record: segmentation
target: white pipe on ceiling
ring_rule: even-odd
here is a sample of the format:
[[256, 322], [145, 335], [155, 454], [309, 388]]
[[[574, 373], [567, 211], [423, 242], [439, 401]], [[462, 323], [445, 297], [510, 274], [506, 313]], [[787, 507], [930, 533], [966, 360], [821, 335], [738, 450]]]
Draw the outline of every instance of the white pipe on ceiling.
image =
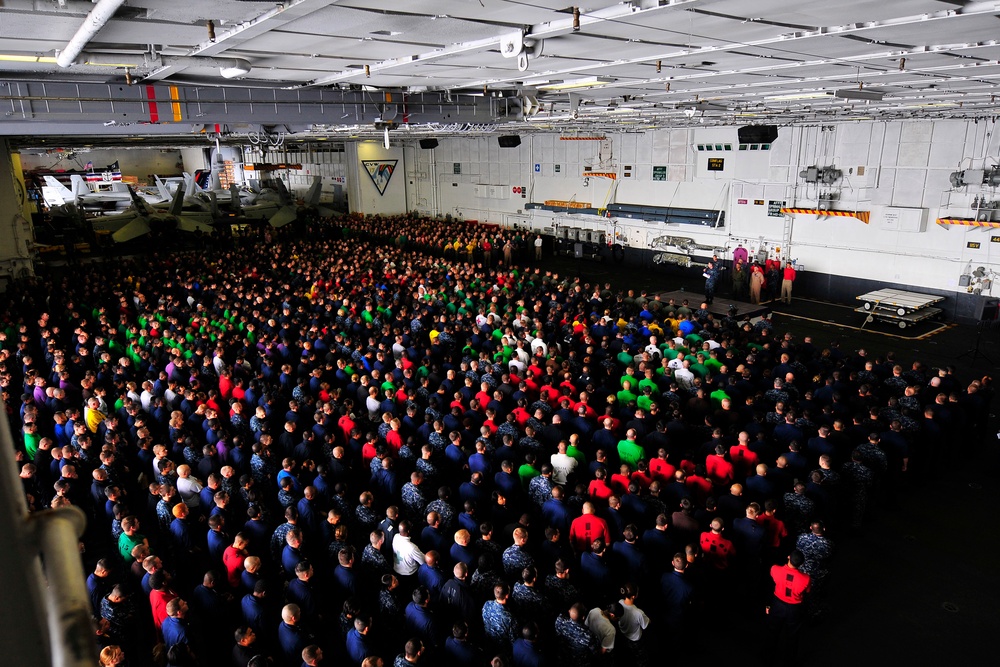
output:
[[83, 52], [77, 56], [83, 64], [125, 67], [156, 67], [173, 66], [203, 68], [218, 68], [226, 78], [245, 75], [251, 71], [252, 67], [251, 63], [245, 59], [239, 58], [222, 58], [206, 56], [175, 56], [148, 54], [114, 54]]
[[110, 20], [118, 9], [124, 4], [125, 0], [99, 0], [95, 5], [64, 49], [59, 52], [56, 61], [59, 66], [63, 68], [71, 66], [84, 48]]

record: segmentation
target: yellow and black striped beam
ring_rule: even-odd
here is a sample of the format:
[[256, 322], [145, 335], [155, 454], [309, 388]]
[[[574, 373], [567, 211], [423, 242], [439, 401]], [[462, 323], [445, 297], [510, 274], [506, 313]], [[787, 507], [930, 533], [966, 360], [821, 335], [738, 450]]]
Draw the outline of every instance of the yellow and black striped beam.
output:
[[952, 218], [938, 218], [936, 222], [940, 225], [952, 225], [989, 228], [1000, 228], [1000, 222], [979, 221], [970, 219]]
[[870, 217], [870, 212], [866, 211], [841, 211], [817, 209], [805, 208], [780, 208], [781, 214], [809, 214], [826, 217], [853, 217], [869, 225]]

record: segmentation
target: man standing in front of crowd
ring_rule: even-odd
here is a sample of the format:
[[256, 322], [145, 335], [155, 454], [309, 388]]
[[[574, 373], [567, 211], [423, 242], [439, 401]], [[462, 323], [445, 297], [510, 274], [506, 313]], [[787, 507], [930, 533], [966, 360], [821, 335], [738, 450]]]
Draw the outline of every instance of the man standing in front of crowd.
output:
[[790, 262], [786, 262], [785, 266], [783, 270], [780, 297], [783, 304], [791, 305], [792, 285], [796, 277], [796, 271]]

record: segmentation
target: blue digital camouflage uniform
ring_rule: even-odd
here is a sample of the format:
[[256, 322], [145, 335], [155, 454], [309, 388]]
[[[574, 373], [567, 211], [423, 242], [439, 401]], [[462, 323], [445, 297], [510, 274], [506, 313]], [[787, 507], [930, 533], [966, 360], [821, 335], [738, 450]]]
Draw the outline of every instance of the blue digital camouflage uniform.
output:
[[869, 494], [874, 482], [874, 476], [871, 470], [861, 463], [850, 461], [843, 465], [842, 470], [849, 497], [849, 519], [851, 527], [860, 527], [867, 509]]
[[538, 622], [545, 612], [547, 604], [545, 598], [542, 596], [537, 587], [530, 587], [521, 582], [515, 584], [511, 596], [512, 607], [520, 622], [529, 620]]
[[823, 536], [816, 535], [810, 532], [799, 536], [796, 542], [796, 548], [800, 550], [806, 558], [801, 570], [812, 577], [814, 589], [820, 588], [829, 574], [828, 565], [833, 552], [833, 544], [830, 540]]
[[362, 505], [358, 505], [355, 510], [355, 515], [359, 525], [362, 530], [362, 534], [370, 533], [379, 522], [378, 516], [369, 508]]
[[490, 600], [483, 605], [482, 614], [485, 634], [499, 647], [509, 647], [515, 639], [515, 623], [512, 615], [507, 608], [494, 600]]
[[401, 499], [404, 510], [409, 518], [414, 519], [419, 519], [423, 517], [423, 510], [427, 503], [426, 499], [420, 487], [408, 481], [403, 487], [401, 491]]
[[546, 477], [539, 475], [531, 480], [528, 487], [529, 498], [540, 507], [546, 502], [552, 498], [551, 493], [553, 486], [551, 477]]
[[505, 573], [509, 579], [515, 579], [519, 578], [523, 569], [534, 564], [532, 557], [523, 549], [513, 544], [503, 552], [502, 561]]
[[580, 591], [567, 579], [561, 579], [554, 574], [549, 574], [545, 580], [545, 592], [550, 605], [555, 608], [561, 610], [567, 609], [581, 597]]
[[555, 632], [564, 656], [569, 657], [576, 663], [576, 667], [590, 665], [599, 645], [596, 638], [587, 627], [580, 623], [575, 622], [566, 615], [560, 615], [555, 622]]
[[391, 568], [385, 556], [377, 549], [368, 543], [363, 550], [361, 560], [361, 567], [363, 571], [376, 577], [381, 577], [382, 575], [391, 573]]
[[800, 495], [790, 491], [783, 496], [783, 503], [786, 515], [786, 523], [792, 534], [797, 535], [806, 532], [815, 510], [815, 505], [813, 501], [804, 495]]
[[424, 510], [424, 517], [431, 512], [437, 512], [441, 519], [441, 527], [445, 530], [450, 530], [454, 527], [456, 514], [454, 509], [444, 500], [436, 499], [427, 504]]
[[280, 562], [281, 553], [286, 544], [286, 535], [296, 526], [287, 522], [278, 526], [273, 533], [271, 538], [270, 549], [274, 562]]

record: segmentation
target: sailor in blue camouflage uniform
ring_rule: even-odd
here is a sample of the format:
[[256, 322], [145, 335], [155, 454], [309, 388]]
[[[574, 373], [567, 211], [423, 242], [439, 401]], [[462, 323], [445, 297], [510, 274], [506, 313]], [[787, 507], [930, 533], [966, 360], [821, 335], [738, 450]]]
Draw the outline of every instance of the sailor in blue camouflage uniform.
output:
[[508, 654], [516, 637], [515, 621], [513, 615], [508, 608], [510, 597], [510, 590], [506, 583], [501, 583], [494, 586], [494, 600], [487, 601], [482, 607], [482, 615], [484, 631], [491, 644], [491, 648], [504, 654]]
[[492, 538], [492, 524], [485, 522], [480, 526], [480, 535], [477, 539], [475, 545], [476, 552], [480, 554], [480, 558], [486, 556], [494, 567], [498, 567], [502, 560], [503, 549], [494, 539], [486, 539], [483, 535], [484, 526], [487, 534]]
[[376, 580], [387, 574], [391, 574], [392, 568], [386, 556], [382, 553], [382, 549], [385, 538], [384, 533], [380, 530], [375, 530], [370, 533], [370, 543], [366, 545], [362, 553], [361, 560], [361, 568], [363, 572], [370, 576], [372, 580]]
[[422, 661], [420, 659], [424, 651], [424, 646], [420, 639], [414, 638], [407, 641], [403, 653], [397, 655], [394, 660], [393, 667], [410, 667], [421, 664]]
[[561, 655], [571, 659], [576, 667], [589, 667], [597, 653], [599, 646], [597, 639], [584, 624], [587, 613], [586, 609], [581, 603], [576, 603], [569, 610], [568, 614], [562, 614], [555, 620], [555, 632]]
[[544, 454], [544, 449], [539, 441], [534, 437], [536, 430], [529, 423], [525, 429], [525, 435], [520, 440], [518, 445], [522, 453], [531, 453], [535, 454], [536, 458], [542, 458]]
[[399, 592], [399, 580], [392, 574], [385, 574], [381, 580], [381, 587], [378, 596], [378, 619], [385, 628], [397, 628], [403, 622], [403, 606], [398, 596]]
[[789, 400], [789, 395], [787, 391], [785, 391], [785, 383], [780, 379], [774, 379], [773, 388], [764, 393], [764, 397], [768, 402], [776, 404], [779, 403], [787, 404]]
[[270, 544], [270, 551], [275, 562], [280, 562], [281, 554], [286, 544], [286, 537], [289, 532], [296, 527], [296, 523], [298, 519], [298, 510], [293, 506], [286, 508], [285, 513], [286, 522], [278, 526], [273, 533]]
[[783, 501], [786, 523], [792, 535], [798, 535], [807, 531], [815, 512], [815, 503], [804, 494], [806, 485], [800, 482], [795, 484], [792, 492], [784, 494]]
[[424, 444], [420, 450], [420, 456], [414, 463], [414, 468], [422, 473], [424, 482], [429, 488], [435, 488], [442, 474], [433, 460], [434, 448], [429, 444]]
[[805, 557], [805, 561], [800, 570], [811, 576], [814, 591], [821, 590], [829, 573], [828, 567], [834, 548], [832, 541], [825, 537], [825, 528], [823, 522], [815, 521], [810, 524], [810, 531], [799, 536], [796, 542], [796, 548], [802, 552]]
[[439, 418], [435, 418], [434, 425], [434, 431], [428, 435], [427, 441], [433, 448], [436, 456], [441, 456], [448, 445], [448, 441], [444, 432], [444, 427]]
[[513, 531], [514, 544], [506, 549], [503, 553], [502, 557], [502, 561], [505, 574], [508, 580], [512, 580], [517, 579], [525, 568], [534, 566], [534, 562], [532, 556], [527, 552], [526, 547], [528, 536], [528, 531], [524, 528], [520, 526]]
[[423, 514], [424, 517], [431, 512], [437, 512], [440, 517], [442, 530], [449, 531], [454, 529], [457, 514], [455, 510], [449, 503], [450, 491], [448, 487], [442, 486], [438, 491], [438, 498], [428, 503], [425, 507]]
[[539, 622], [546, 611], [547, 602], [540, 591], [540, 587], [536, 584], [538, 575], [536, 567], [524, 568], [521, 574], [521, 580], [515, 584], [511, 595], [512, 606], [521, 624], [527, 621]]
[[869, 495], [874, 483], [875, 478], [871, 470], [862, 463], [860, 453], [856, 451], [852, 455], [852, 460], [842, 465], [842, 475], [846, 488], [849, 525], [855, 528], [860, 527], [867, 510]]
[[365, 492], [361, 494], [361, 501], [354, 511], [356, 521], [363, 532], [362, 534], [368, 533], [379, 524], [380, 519], [371, 506], [375, 496], [369, 492]]
[[755, 336], [770, 336], [774, 326], [770, 320], [770, 314], [765, 314], [753, 327], [753, 332]]
[[903, 370], [900, 365], [895, 365], [892, 369], [892, 375], [883, 381], [883, 385], [892, 392], [892, 395], [896, 397], [902, 396], [907, 386], [907, 380], [902, 376]]
[[508, 415], [504, 422], [499, 425], [497, 429], [496, 435], [503, 443], [507, 437], [511, 438], [511, 442], [512, 444], [518, 440], [520, 435], [513, 415]]
[[554, 485], [552, 481], [552, 469], [551, 465], [547, 463], [542, 465], [539, 476], [534, 477], [529, 484], [528, 489], [528, 494], [530, 498], [539, 508], [552, 498], [552, 489]]
[[886, 454], [879, 446], [880, 437], [876, 434], [872, 433], [867, 442], [860, 445], [855, 449], [859, 455], [859, 461], [875, 475], [875, 483], [877, 484], [880, 477], [884, 475], [888, 469], [888, 458]]
[[427, 498], [423, 491], [423, 473], [419, 471], [414, 471], [411, 475], [410, 481], [403, 485], [401, 492], [401, 501], [406, 516], [412, 520], [417, 520], [422, 517], [426, 516], [424, 509], [427, 505]]

